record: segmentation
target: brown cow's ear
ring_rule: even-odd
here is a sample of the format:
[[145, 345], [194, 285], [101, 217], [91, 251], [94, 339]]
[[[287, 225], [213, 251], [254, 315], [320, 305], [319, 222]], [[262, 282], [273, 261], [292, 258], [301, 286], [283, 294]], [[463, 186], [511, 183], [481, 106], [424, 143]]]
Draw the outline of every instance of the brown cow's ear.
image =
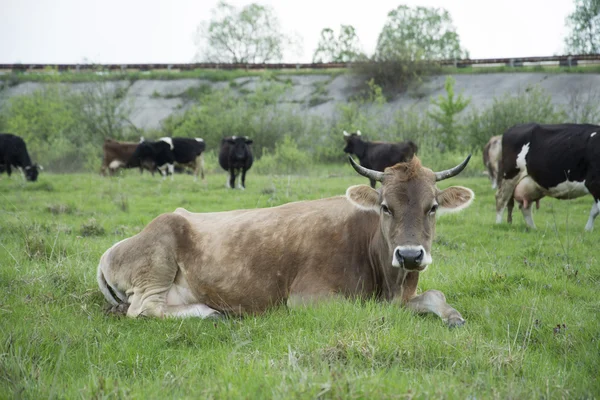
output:
[[438, 194], [437, 199], [439, 206], [437, 213], [439, 215], [456, 212], [460, 211], [470, 206], [475, 197], [474, 192], [470, 189], [460, 186], [452, 186], [442, 191]]
[[348, 188], [346, 194], [346, 198], [356, 207], [362, 210], [367, 211], [379, 212], [380, 205], [379, 202], [379, 196], [378, 192], [374, 189], [367, 185], [356, 185]]

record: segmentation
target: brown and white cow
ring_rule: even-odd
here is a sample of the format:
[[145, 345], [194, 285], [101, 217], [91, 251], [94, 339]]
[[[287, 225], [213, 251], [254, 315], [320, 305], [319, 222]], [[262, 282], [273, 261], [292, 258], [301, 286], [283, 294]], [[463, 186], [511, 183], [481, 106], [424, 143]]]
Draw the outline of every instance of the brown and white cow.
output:
[[[123, 168], [139, 167], [141, 173], [144, 168], [154, 173], [155, 167], [154, 165], [143, 165], [138, 162], [133, 164], [130, 161], [131, 157], [134, 153], [139, 144], [139, 143], [118, 141], [108, 138], [103, 142], [103, 159], [100, 173], [105, 176], [108, 169], [109, 175], [114, 175], [118, 169]], [[142, 137], [140, 143], [145, 142], [143, 137]]]
[[489, 142], [484, 146], [483, 153], [483, 161], [484, 165], [487, 170], [488, 176], [490, 180], [492, 185], [492, 189], [496, 190], [497, 186], [498, 171], [502, 153], [502, 135], [498, 135], [490, 138]]
[[416, 295], [419, 276], [432, 262], [431, 249], [437, 214], [461, 210], [470, 205], [475, 196], [469, 188], [457, 186], [439, 190], [435, 182], [457, 175], [467, 166], [470, 156], [459, 165], [446, 171], [436, 172], [422, 166], [418, 158], [388, 168], [383, 172], [366, 169], [350, 159], [358, 174], [383, 183], [379, 191], [365, 185], [350, 186], [344, 196], [290, 203], [276, 207], [211, 213], [193, 213], [181, 208], [157, 217], [138, 234], [115, 244], [102, 255], [97, 272], [99, 286], [106, 299], [118, 309], [127, 309], [127, 316], [182, 317], [206, 317], [227, 314], [239, 315], [259, 313], [279, 304], [301, 305], [338, 296], [353, 298], [376, 298], [393, 302], [415, 311], [436, 313], [450, 326], [462, 325], [464, 320], [459, 312], [446, 303], [444, 294], [434, 289]]
[[[513, 195], [507, 202], [507, 222], [512, 224], [512, 217], [515, 200], [519, 204], [519, 208], [525, 213], [530, 213], [532, 204], [535, 202], [537, 210], [539, 207], [539, 200], [544, 196], [540, 192], [537, 187], [529, 177], [524, 177], [515, 188]], [[484, 147], [483, 152], [483, 162], [487, 170], [488, 176], [492, 184], [492, 189], [497, 189], [498, 185], [502, 180], [502, 177], [499, 177], [499, 172], [501, 168], [502, 156], [502, 135], [492, 136]]]

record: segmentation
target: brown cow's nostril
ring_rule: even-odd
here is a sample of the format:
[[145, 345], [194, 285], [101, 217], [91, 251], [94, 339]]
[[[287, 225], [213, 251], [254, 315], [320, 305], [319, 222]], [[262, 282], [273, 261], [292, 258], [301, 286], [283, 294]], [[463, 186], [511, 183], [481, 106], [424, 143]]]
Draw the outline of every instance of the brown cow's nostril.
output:
[[422, 248], [396, 248], [396, 256], [405, 269], [414, 269], [420, 267], [424, 256], [424, 252]]

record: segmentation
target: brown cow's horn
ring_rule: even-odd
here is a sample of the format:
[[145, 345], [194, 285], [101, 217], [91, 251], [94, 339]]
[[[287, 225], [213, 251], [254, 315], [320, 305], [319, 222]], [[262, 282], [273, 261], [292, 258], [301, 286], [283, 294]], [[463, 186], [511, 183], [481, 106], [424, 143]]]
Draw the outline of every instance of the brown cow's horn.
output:
[[355, 162], [351, 156], [348, 156], [350, 162], [353, 167], [359, 174], [368, 178], [371, 179], [381, 182], [383, 178], [384, 174], [385, 173], [377, 171], [369, 169], [368, 169], [359, 165]]
[[436, 180], [437, 181], [439, 181], [447, 179], [457, 175], [464, 170], [464, 169], [467, 165], [471, 157], [470, 153], [467, 158], [460, 164], [450, 169], [438, 172], [435, 172]]

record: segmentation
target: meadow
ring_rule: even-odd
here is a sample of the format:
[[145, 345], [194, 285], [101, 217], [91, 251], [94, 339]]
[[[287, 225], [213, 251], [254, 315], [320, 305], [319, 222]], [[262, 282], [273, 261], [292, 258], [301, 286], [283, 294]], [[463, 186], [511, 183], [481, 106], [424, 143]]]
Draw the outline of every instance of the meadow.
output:
[[246, 191], [225, 189], [225, 173], [209, 173], [206, 183], [194, 182], [190, 175], [176, 175], [174, 182], [129, 170], [114, 179], [91, 174], [42, 174], [36, 183], [25, 182], [17, 175], [0, 177], [0, 398], [451, 398], [596, 398], [600, 396], [600, 279], [599, 226], [592, 232], [583, 232], [592, 202], [591, 196], [567, 202], [544, 198], [533, 215], [539, 230], [529, 231], [517, 209], [513, 225], [495, 225], [494, 194], [478, 163], [468, 166], [469, 173], [443, 182], [438, 186], [465, 185], [477, 194], [471, 207], [458, 214], [439, 217], [433, 251], [433, 264], [421, 277], [419, 290], [440, 289], [467, 321], [465, 326], [450, 330], [434, 315], [417, 315], [398, 307], [372, 300], [334, 302], [301, 309], [278, 308], [258, 316], [218, 320], [130, 319], [106, 313], [107, 305], [96, 284], [96, 268], [101, 254], [114, 243], [137, 233], [157, 215], [182, 207], [197, 212], [274, 206], [289, 202], [344, 194], [348, 185], [368, 183], [347, 165], [317, 166], [305, 175], [259, 175], [249, 171]]

